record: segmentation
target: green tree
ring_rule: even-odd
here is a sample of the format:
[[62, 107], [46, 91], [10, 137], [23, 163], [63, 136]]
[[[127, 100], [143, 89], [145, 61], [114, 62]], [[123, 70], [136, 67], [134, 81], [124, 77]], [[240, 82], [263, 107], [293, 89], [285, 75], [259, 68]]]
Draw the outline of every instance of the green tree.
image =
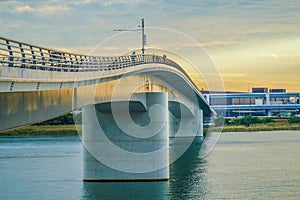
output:
[[36, 124], [37, 125], [67, 125], [74, 124], [73, 115], [72, 113], [68, 113], [68, 114], [62, 116], [49, 120]]

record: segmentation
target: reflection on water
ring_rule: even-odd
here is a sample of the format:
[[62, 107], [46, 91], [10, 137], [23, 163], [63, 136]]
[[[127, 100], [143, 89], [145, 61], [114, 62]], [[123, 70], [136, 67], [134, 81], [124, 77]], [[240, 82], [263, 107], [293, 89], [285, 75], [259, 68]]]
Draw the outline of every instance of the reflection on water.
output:
[[192, 144], [186, 152], [176, 161], [170, 166], [170, 177], [171, 175], [170, 184], [170, 195], [171, 199], [200, 199], [204, 198], [207, 191], [205, 180], [205, 171], [207, 164], [206, 159], [200, 158], [199, 151], [201, 147], [202, 143], [202, 138], [197, 137]]
[[200, 199], [205, 196], [206, 191], [205, 184], [205, 178], [204, 173], [206, 165], [206, 161], [199, 158], [199, 152], [202, 142], [202, 138], [196, 138], [188, 150], [183, 155], [183, 156], [170, 166], [170, 181], [137, 182], [83, 182], [84, 192], [83, 198], [86, 199]]
[[83, 184], [84, 190], [84, 194], [83, 198], [88, 199], [151, 199], [165, 199], [168, 195], [169, 182], [165, 181], [161, 181], [157, 182], [84, 182]]

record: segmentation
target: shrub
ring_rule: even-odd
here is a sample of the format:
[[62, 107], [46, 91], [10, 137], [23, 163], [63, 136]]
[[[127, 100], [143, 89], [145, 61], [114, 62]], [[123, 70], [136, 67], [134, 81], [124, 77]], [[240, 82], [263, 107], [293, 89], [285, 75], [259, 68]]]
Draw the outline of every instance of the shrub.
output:
[[250, 126], [252, 124], [254, 124], [254, 120], [256, 123], [257, 120], [253, 118], [255, 117], [249, 116], [245, 116], [245, 117], [240, 119], [240, 123], [241, 125]]
[[273, 118], [272, 117], [260, 118], [253, 116], [246, 116], [242, 118], [225, 118], [221, 116], [214, 120], [214, 124], [217, 126], [226, 125], [242, 125], [249, 126], [253, 124], [264, 124], [274, 122]]
[[289, 117], [288, 120], [289, 123], [300, 123], [300, 117], [292, 116], [294, 117]]
[[259, 119], [262, 121], [260, 122], [264, 124], [274, 122], [273, 120], [274, 119], [270, 117], [267, 117]]
[[256, 124], [261, 123], [261, 120], [257, 117], [250, 116], [246, 116], [242, 118], [240, 118], [235, 120], [234, 124], [237, 125], [241, 125], [250, 126], [252, 124]]
[[224, 124], [225, 120], [226, 119], [222, 116], [220, 116], [214, 119], [214, 125], [217, 126], [222, 126]]

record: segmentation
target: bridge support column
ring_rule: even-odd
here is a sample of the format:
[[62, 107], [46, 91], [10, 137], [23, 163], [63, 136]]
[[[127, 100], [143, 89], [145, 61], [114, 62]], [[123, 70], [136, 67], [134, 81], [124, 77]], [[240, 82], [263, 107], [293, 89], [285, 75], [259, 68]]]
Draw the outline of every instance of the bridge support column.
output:
[[[144, 102], [133, 101], [127, 102], [118, 102], [103, 104], [98, 104], [84, 108], [82, 112], [82, 128], [83, 155], [84, 175], [83, 179], [86, 181], [133, 181], [156, 180], [165, 180], [169, 179], [169, 137], [168, 114], [168, 97], [167, 93], [143, 93]], [[134, 123], [123, 124], [122, 119], [126, 122], [125, 114], [130, 114], [131, 119]], [[113, 106], [121, 107], [116, 111], [110, 108]], [[116, 120], [115, 115], [122, 116]], [[129, 106], [129, 113], [127, 109], [123, 107]]]
[[[203, 111], [197, 105], [192, 109], [188, 109], [182, 104], [180, 109], [178, 105], [176, 109], [172, 108], [172, 103], [171, 105], [171, 112], [169, 113], [170, 135], [170, 161], [176, 161], [182, 156], [186, 155], [186, 153], [191, 146], [195, 147], [195, 143], [199, 151], [203, 140]], [[181, 112], [179, 116], [177, 112]], [[190, 111], [193, 110], [193, 113]], [[191, 155], [188, 156], [191, 158]]]
[[[195, 106], [194, 108], [190, 109], [186, 108], [183, 104], [181, 108], [177, 103], [174, 103], [178, 105], [173, 106], [171, 102], [171, 105], [169, 105], [170, 109], [169, 116], [170, 136], [171, 138], [174, 137], [194, 137], [198, 136], [202, 137], [203, 135], [203, 110]], [[190, 111], [193, 110], [193, 113]]]

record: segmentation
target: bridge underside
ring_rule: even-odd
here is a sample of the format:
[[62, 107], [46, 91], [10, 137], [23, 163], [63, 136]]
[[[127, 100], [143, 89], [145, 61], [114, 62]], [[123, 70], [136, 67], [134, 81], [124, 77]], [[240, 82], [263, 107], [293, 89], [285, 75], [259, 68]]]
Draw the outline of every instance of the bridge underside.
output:
[[[109, 103], [105, 103], [89, 106], [83, 109], [82, 116], [82, 140], [84, 148], [83, 154], [84, 162], [84, 181], [96, 181], [161, 180], [165, 180], [169, 179], [169, 164], [180, 157], [188, 148], [195, 138], [203, 135], [202, 128], [202, 111], [194, 106], [194, 110], [190, 110], [185, 106], [168, 99], [168, 93], [164, 92], [150, 92], [135, 94], [135, 99], [140, 99], [140, 101], [124, 101]], [[169, 144], [172, 145], [172, 149], [169, 153]]]
[[58, 90], [30, 91], [7, 93], [0, 93], [1, 117], [1, 131], [53, 118], [77, 109], [82, 109], [82, 129], [84, 168], [84, 181], [141, 180], [169, 180], [169, 164], [176, 160], [185, 152], [196, 137], [203, 136], [203, 114], [209, 116], [210, 112], [205, 114], [199, 105], [198, 99], [194, 92], [187, 86], [181, 86], [181, 90], [187, 93], [184, 95], [168, 83], [157, 77], [147, 74], [131, 75], [118, 80], [72, 88], [67, 88]]
[[[0, 93], [1, 118], [0, 125], [1, 131], [10, 129], [43, 121], [57, 117], [72, 111], [77, 110], [90, 105], [107, 102], [127, 100], [131, 98], [132, 94], [148, 92], [167, 92], [170, 100], [179, 102], [188, 106], [192, 102], [198, 101], [194, 92], [187, 86], [180, 91], [173, 89], [170, 83], [163, 81], [159, 78], [148, 74], [139, 74], [122, 78], [121, 80], [113, 80], [107, 82], [73, 88], [67, 88], [58, 90], [28, 91], [8, 93], [9, 92]], [[210, 110], [203, 108], [204, 116], [211, 116]], [[183, 95], [181, 91], [185, 92], [191, 96]], [[174, 82], [179, 82], [178, 80], [174, 79]]]

